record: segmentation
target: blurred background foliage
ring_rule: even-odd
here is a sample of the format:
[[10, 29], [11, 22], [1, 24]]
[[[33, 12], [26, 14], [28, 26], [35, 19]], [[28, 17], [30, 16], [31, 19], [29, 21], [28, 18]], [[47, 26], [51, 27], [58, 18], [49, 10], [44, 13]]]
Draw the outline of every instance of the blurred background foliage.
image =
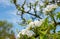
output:
[[15, 35], [12, 29], [13, 25], [13, 24], [8, 22], [5, 20], [0, 20], [0, 39], [15, 39]]

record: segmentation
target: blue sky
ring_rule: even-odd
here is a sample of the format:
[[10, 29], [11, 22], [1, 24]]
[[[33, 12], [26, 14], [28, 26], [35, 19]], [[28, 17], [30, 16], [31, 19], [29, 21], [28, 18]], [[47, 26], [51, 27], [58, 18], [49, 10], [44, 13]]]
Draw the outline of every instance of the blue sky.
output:
[[17, 34], [16, 29], [18, 29], [18, 31], [22, 30], [24, 28], [16, 23], [19, 19], [19, 16], [16, 15], [17, 10], [14, 5], [15, 4], [10, 3], [10, 0], [0, 0], [0, 20], [6, 20], [12, 23], [13, 23], [14, 27], [13, 25], [13, 29], [15, 33], [15, 36]]

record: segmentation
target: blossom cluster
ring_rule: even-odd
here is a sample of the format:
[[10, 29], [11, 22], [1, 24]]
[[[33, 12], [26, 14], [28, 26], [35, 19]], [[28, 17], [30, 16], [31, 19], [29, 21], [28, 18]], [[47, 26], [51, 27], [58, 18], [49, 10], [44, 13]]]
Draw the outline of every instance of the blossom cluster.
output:
[[27, 29], [24, 29], [20, 32], [19, 33], [17, 37], [20, 38], [20, 34], [24, 35], [28, 35], [26, 36], [30, 37], [34, 35], [36, 34], [31, 30], [29, 29], [31, 28], [40, 27], [44, 20], [43, 18], [42, 20], [38, 21], [39, 20], [32, 22], [30, 22], [26, 28]]
[[29, 23], [27, 28], [25, 29], [35, 28], [36, 27], [40, 27], [44, 21], [44, 19], [40, 19], [42, 20], [37, 21], [39, 20], [34, 20], [36, 21], [32, 22]]
[[24, 35], [28, 35], [26, 36], [30, 37], [36, 34], [31, 30], [23, 29], [20, 33], [19, 31], [18, 38], [20, 38], [20, 34]]
[[43, 8], [43, 13], [47, 14], [52, 11], [54, 10], [52, 9], [55, 9], [59, 6], [56, 4], [50, 4], [45, 7], [47, 8]]

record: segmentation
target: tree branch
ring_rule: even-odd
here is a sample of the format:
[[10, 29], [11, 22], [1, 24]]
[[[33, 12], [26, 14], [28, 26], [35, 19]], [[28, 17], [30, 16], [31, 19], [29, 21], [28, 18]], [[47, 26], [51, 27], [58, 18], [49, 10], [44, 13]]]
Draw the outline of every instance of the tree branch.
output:
[[33, 13], [26, 12], [26, 13], [34, 16], [38, 18], [43, 19], [41, 17], [36, 14], [31, 14]]
[[60, 25], [60, 22], [58, 22], [57, 25]]

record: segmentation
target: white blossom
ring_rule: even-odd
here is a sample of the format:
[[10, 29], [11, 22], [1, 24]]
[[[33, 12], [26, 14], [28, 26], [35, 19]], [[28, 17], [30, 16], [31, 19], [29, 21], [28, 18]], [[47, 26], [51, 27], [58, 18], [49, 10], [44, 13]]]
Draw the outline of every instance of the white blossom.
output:
[[38, 21], [34, 21], [35, 26], [38, 27], [44, 22], [40, 21], [36, 20]]
[[40, 6], [44, 6], [45, 4], [44, 3], [40, 1], [40, 3], [39, 1]]
[[49, 10], [47, 8], [43, 8], [43, 13], [46, 14], [47, 14], [47, 10]]
[[49, 4], [51, 5], [47, 5], [46, 8], [43, 8], [43, 13], [47, 14], [49, 12], [58, 7], [58, 5], [56, 4]]
[[59, 6], [56, 4], [50, 4], [52, 5], [47, 5], [47, 8], [57, 8]]
[[30, 30], [29, 32], [29, 29], [26, 33], [27, 36], [30, 37], [34, 35], [36, 34], [34, 32]]
[[26, 36], [30, 37], [36, 34], [31, 30], [24, 29], [20, 32], [19, 33], [17, 37], [20, 38], [20, 34], [24, 35], [28, 35]]
[[40, 21], [36, 20], [37, 21], [34, 21], [35, 26], [39, 26], [40, 25]]
[[31, 28], [32, 26], [32, 28], [35, 27], [34, 22], [30, 22], [28, 26], [29, 27]]
[[60, 0], [56, 1], [59, 2], [60, 2]]
[[35, 20], [34, 22], [30, 22], [28, 26], [25, 28], [29, 30], [31, 28], [40, 27], [44, 20], [44, 19], [39, 20], [41, 21]]
[[36, 11], [40, 11], [40, 9], [37, 5]]
[[17, 39], [21, 38], [20, 37], [20, 34], [18, 34], [17, 37]]

